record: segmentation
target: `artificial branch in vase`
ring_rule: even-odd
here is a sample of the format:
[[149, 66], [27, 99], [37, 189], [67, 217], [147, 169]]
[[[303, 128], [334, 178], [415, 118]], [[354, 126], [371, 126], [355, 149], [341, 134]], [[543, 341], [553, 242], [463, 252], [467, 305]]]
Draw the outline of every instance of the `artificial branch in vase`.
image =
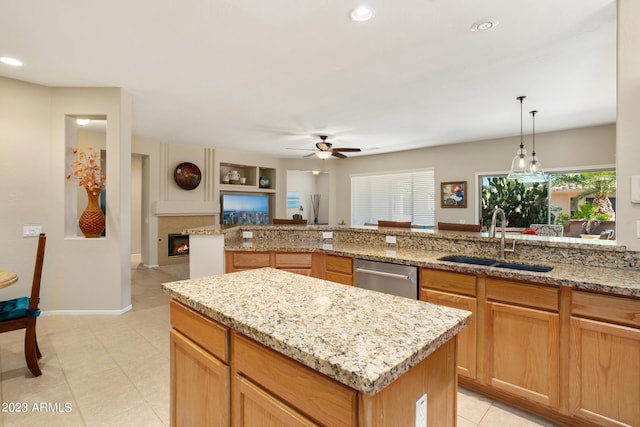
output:
[[314, 219], [314, 223], [317, 224], [318, 222], [319, 207], [320, 199], [321, 196], [318, 194], [313, 194], [309, 197], [311, 197], [311, 202], [313, 211]]

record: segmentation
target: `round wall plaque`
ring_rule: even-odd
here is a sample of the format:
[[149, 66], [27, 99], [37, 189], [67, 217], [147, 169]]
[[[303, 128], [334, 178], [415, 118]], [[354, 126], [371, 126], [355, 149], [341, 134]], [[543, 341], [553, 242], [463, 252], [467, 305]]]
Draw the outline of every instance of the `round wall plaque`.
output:
[[195, 164], [187, 162], [183, 162], [178, 165], [175, 169], [174, 174], [174, 179], [177, 185], [181, 188], [185, 190], [192, 190], [196, 188], [200, 184], [201, 180], [201, 172], [199, 168]]

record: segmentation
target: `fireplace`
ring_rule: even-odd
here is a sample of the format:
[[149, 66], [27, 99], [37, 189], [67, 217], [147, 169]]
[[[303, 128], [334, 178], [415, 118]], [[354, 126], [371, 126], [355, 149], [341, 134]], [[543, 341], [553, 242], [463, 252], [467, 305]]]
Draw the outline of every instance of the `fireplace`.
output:
[[184, 256], [189, 254], [189, 236], [181, 234], [168, 234], [168, 257]]

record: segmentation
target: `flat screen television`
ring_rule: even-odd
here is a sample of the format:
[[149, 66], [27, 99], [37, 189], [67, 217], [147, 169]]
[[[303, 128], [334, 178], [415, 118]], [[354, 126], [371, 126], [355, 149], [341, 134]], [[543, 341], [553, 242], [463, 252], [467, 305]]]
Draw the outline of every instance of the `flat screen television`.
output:
[[249, 194], [227, 193], [221, 193], [221, 208], [222, 212], [221, 223], [224, 225], [247, 224], [269, 224], [269, 195], [265, 194]]

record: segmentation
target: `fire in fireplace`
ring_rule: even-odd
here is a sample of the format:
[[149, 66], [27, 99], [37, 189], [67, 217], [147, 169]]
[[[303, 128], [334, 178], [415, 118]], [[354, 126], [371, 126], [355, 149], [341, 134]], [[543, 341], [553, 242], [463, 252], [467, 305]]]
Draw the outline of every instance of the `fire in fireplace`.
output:
[[170, 257], [188, 255], [189, 253], [189, 236], [181, 234], [168, 234], [168, 256]]

